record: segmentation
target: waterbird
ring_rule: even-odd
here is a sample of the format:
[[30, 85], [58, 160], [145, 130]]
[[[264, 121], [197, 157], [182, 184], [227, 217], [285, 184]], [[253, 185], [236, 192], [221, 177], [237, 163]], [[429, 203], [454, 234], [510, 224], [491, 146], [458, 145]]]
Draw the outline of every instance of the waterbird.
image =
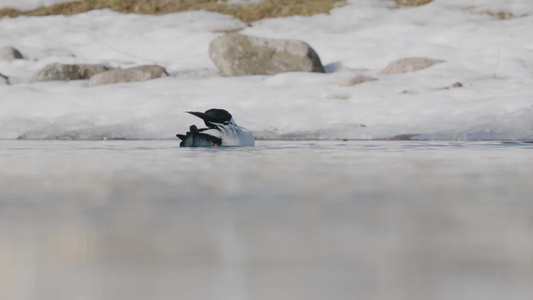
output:
[[236, 124], [231, 114], [227, 111], [223, 109], [217, 109], [213, 108], [204, 112], [196, 112], [190, 111], [186, 112], [202, 119], [207, 127], [198, 129], [196, 125], [191, 125], [188, 132], [185, 134], [177, 134], [176, 136], [181, 140], [180, 147], [202, 147], [225, 146], [254, 146], [255, 144], [254, 137], [250, 131]]

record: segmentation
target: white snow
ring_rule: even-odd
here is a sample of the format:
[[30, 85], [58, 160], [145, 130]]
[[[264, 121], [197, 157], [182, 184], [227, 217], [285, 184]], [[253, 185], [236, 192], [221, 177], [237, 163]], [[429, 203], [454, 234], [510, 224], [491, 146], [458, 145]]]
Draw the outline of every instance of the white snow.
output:
[[[100, 139], [107, 138], [152, 139], [171, 139], [194, 123], [199, 124], [198, 119], [182, 112], [192, 110], [204, 111], [210, 108], [225, 108], [233, 114], [237, 123], [249, 129], [259, 138], [375, 139], [404, 134], [421, 134], [415, 138], [472, 140], [489, 139], [533, 139], [533, 1], [482, 0], [456, 0], [436, 1], [420, 7], [396, 8], [393, 1], [353, 0], [348, 5], [334, 9], [331, 13], [307, 17], [298, 16], [257, 21], [250, 27], [231, 16], [201, 11], [154, 16], [125, 14], [104, 10], [69, 16], [2, 18], [0, 22], [0, 46], [13, 46], [23, 53], [25, 60], [0, 61], [0, 73], [9, 77], [12, 85], [0, 85], [0, 139], [29, 138]], [[224, 32], [243, 28], [242, 34], [276, 38], [295, 38], [308, 43], [317, 51], [328, 71], [339, 70], [334, 73], [288, 73], [272, 76], [219, 77], [215, 66], [208, 56], [209, 42]], [[166, 68], [171, 76], [146, 82], [120, 84], [89, 88], [86, 81], [28, 83], [29, 78], [46, 64], [55, 63], [103, 63], [124, 68], [145, 64], [158, 64]], [[396, 59], [417, 56], [446, 60], [423, 71], [394, 75], [378, 75], [379, 71]], [[359, 75], [372, 76], [379, 80], [350, 87], [339, 86], [344, 79]], [[487, 11], [512, 13], [515, 17], [505, 20], [489, 15]], [[351, 72], [349, 68], [366, 68], [364, 72]], [[462, 83], [463, 87], [449, 88], [456, 82]], [[2, 0], [1, 7], [10, 3]]]

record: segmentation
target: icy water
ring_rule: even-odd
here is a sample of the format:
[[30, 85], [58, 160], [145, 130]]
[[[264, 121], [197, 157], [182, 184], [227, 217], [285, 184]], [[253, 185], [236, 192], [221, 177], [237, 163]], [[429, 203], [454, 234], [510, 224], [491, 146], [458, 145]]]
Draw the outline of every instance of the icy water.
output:
[[492, 142], [302, 142], [258, 141], [256, 148], [182, 149], [176, 141], [0, 141], [0, 299], [34, 300], [83, 299], [99, 300], [176, 299], [342, 300], [349, 299], [533, 299], [533, 144]]

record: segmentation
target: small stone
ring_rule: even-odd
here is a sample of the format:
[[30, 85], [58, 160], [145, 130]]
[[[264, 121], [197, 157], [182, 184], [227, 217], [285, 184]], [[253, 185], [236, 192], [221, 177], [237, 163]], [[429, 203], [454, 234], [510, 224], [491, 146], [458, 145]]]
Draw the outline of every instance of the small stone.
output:
[[11, 61], [17, 59], [23, 59], [23, 57], [21, 53], [16, 49], [12, 47], [8, 46], [3, 46], [5, 47], [0, 47], [0, 60], [6, 60]]
[[389, 64], [386, 68], [382, 70], [379, 74], [397, 74], [411, 72], [420, 70], [428, 68], [436, 64], [441, 63], [446, 61], [436, 59], [420, 57], [413, 57], [411, 58], [406, 58], [397, 60]]
[[408, 140], [412, 140], [412, 138], [419, 135], [420, 134], [401, 134], [399, 135], [394, 136], [390, 138], [389, 139], [389, 140], [404, 141]]
[[159, 66], [155, 65], [145, 65], [143, 66], [134, 67], [126, 69], [116, 69], [96, 74], [90, 78], [88, 85], [91, 87], [102, 85], [120, 83], [131, 82], [144, 81], [157, 78], [169, 76], [164, 67]]
[[463, 87], [463, 84], [459, 82], [457, 82], [451, 85], [452, 86], [447, 86], [442, 89], [445, 89], [446, 90], [454, 88], [458, 88]]
[[317, 53], [306, 43], [298, 40], [280, 39], [271, 39], [248, 36], [236, 33], [231, 33], [217, 38], [210, 43], [209, 54], [215, 65], [224, 73], [229, 76], [264, 75], [273, 75], [286, 72], [317, 72], [324, 73], [324, 68]]
[[70, 64], [61, 64], [56, 63], [48, 65], [39, 71], [31, 78], [30, 82], [51, 81], [66, 80], [64, 81], [73, 80], [83, 80], [88, 79], [95, 74], [110, 70], [110, 68], [104, 65]]
[[457, 82], [453, 84], [452, 87], [452, 88], [456, 88], [463, 87], [463, 84], [461, 82]]
[[364, 76], [355, 76], [357, 77], [348, 78], [342, 81], [341, 80], [340, 86], [346, 86], [344, 87], [353, 86], [366, 82], [375, 81], [378, 79], [372, 77]]

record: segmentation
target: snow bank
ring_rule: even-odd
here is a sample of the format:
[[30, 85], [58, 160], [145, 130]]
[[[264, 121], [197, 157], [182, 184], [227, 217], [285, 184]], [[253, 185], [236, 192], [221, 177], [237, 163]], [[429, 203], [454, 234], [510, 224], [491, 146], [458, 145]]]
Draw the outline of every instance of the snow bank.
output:
[[[215, 107], [230, 110], [239, 124], [250, 129], [260, 138], [381, 139], [403, 134], [419, 134], [414, 138], [435, 139], [533, 139], [533, 40], [529, 38], [533, 28], [533, 2], [500, 0], [488, 1], [435, 1], [425, 6], [395, 9], [393, 1], [359, 0], [333, 10], [330, 15], [299, 16], [258, 21], [250, 27], [231, 16], [201, 11], [154, 16], [121, 14], [107, 9], [71, 16], [25, 17], [0, 20], [0, 46], [9, 45], [19, 49], [26, 60], [0, 61], [0, 73], [10, 77], [11, 86], [0, 86], [0, 138], [58, 138], [91, 139], [111, 138], [150, 139], [172, 138], [198, 120], [182, 111], [203, 110]], [[307, 42], [317, 51], [328, 70], [338, 72], [326, 74], [291, 73], [269, 76], [219, 77], [207, 53], [209, 42], [224, 32], [243, 29], [242, 34], [276, 38], [294, 38]], [[27, 83], [32, 74], [46, 65], [53, 62], [68, 63], [103, 63], [124, 68], [144, 64], [159, 64], [169, 71], [170, 77], [139, 83], [131, 83], [89, 88], [86, 81]], [[408, 57], [428, 57], [447, 61], [422, 71], [393, 75], [377, 74], [391, 61]], [[360, 75], [375, 77], [379, 80], [348, 87], [341, 86], [341, 81]], [[487, 10], [510, 12], [517, 17], [505, 20], [486, 14]], [[459, 81], [463, 87], [452, 87]]]

